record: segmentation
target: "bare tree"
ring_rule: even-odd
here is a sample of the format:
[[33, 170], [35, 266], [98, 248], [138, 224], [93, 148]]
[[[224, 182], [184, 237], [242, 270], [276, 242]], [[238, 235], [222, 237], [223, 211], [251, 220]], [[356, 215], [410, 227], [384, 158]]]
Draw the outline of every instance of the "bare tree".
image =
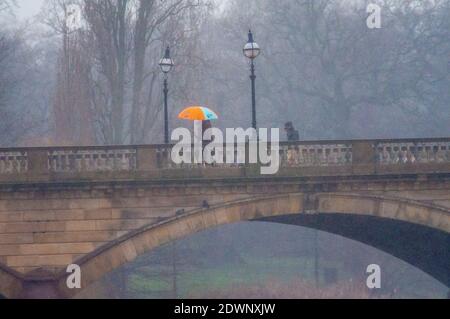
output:
[[0, 12], [3, 11], [11, 10], [17, 5], [15, 0], [0, 0]]
[[[264, 1], [249, 1], [244, 4], [239, 1], [230, 1], [220, 24], [224, 40], [232, 51], [227, 59], [225, 71], [240, 64], [239, 69], [240, 77], [234, 76], [236, 85], [232, 86], [229, 93], [238, 104], [247, 103], [247, 82], [242, 73], [243, 62], [235, 57], [241, 45], [246, 29], [252, 28], [263, 48], [263, 53], [257, 61], [258, 91], [258, 120], [265, 125], [277, 125], [287, 118], [296, 119], [310, 137], [330, 138], [335, 137], [343, 138], [387, 134], [391, 136], [403, 131], [412, 134], [429, 134], [428, 121], [434, 118], [440, 124], [432, 128], [437, 132], [448, 131], [442, 118], [449, 114], [442, 97], [448, 101], [447, 90], [442, 89], [448, 84], [447, 60], [445, 52], [449, 42], [448, 13], [448, 0], [412, 2], [394, 0], [378, 2], [382, 8], [382, 28], [371, 30], [366, 25], [366, 5], [375, 1], [304, 0]], [[388, 110], [391, 115], [388, 119], [384, 116]], [[279, 118], [279, 113], [286, 114], [284, 119]], [[423, 133], [418, 126], [421, 122], [423, 127]], [[324, 122], [328, 129], [324, 130]], [[243, 10], [242, 6], [250, 8]]]
[[[100, 124], [103, 128], [105, 142], [120, 144], [128, 141], [133, 143], [142, 142], [146, 137], [146, 132], [156, 122], [155, 115], [155, 110], [159, 109], [159, 91], [156, 91], [158, 71], [157, 66], [163, 46], [171, 40], [175, 40], [178, 34], [183, 34], [183, 24], [174, 25], [169, 22], [173, 19], [183, 20], [182, 16], [191, 9], [201, 6], [201, 2], [189, 0], [178, 0], [164, 1], [146, 0], [132, 1], [128, 0], [99, 2], [86, 0], [84, 4], [84, 14], [91, 35], [92, 45], [95, 49], [93, 57], [99, 67], [94, 78], [98, 85], [103, 87], [103, 91], [108, 92], [111, 97], [101, 108], [102, 112], [109, 115], [102, 117]], [[173, 37], [169, 39], [167, 35], [169, 32], [168, 27]]]
[[[56, 125], [70, 132], [87, 124], [89, 133], [91, 124], [95, 127], [95, 141], [104, 144], [140, 143], [157, 140], [159, 134], [154, 134], [160, 123], [161, 98], [159, 61], [166, 45], [171, 45], [174, 53], [181, 55], [176, 64], [181, 67], [191, 55], [192, 44], [191, 39], [197, 31], [192, 25], [198, 22], [207, 0], [172, 0], [168, 1], [146, 0], [110, 0], [106, 1], [84, 0], [52, 0], [49, 6], [50, 15], [45, 20], [62, 39], [63, 44], [61, 53], [58, 86], [55, 103], [56, 118], [67, 118]], [[82, 25], [76, 33], [67, 32], [66, 24], [67, 6], [77, 4], [82, 11]], [[171, 97], [176, 98], [176, 92], [187, 85], [173, 83]], [[79, 141], [79, 134], [68, 133], [57, 136], [68, 135]], [[74, 111], [87, 116], [74, 116]], [[91, 117], [92, 124], [85, 117]], [[85, 110], [87, 104], [89, 111]], [[68, 103], [68, 107], [62, 106]]]
[[48, 66], [47, 61], [39, 45], [33, 46], [26, 42], [24, 37], [27, 33], [25, 29], [21, 29], [17, 31], [0, 31], [0, 139], [0, 144], [7, 146], [16, 145], [23, 142], [27, 137], [34, 135], [38, 132], [42, 133], [41, 129], [45, 130], [46, 123], [48, 97], [47, 92], [48, 86], [52, 85], [52, 81], [46, 82], [42, 81], [42, 77], [47, 77], [46, 70], [51, 70]]
[[7, 119], [2, 124], [1, 132], [3, 136], [8, 133], [11, 123], [7, 123], [11, 120], [10, 115], [10, 111], [8, 108], [11, 96], [10, 93], [13, 89], [16, 83], [14, 79], [10, 77], [12, 73], [7, 69], [9, 69], [8, 65], [12, 56], [13, 56], [16, 49], [16, 43], [2, 34], [0, 37], [0, 110], [2, 114], [2, 119]]
[[51, 12], [50, 18], [46, 18], [46, 22], [60, 37], [62, 45], [59, 51], [57, 63], [56, 85], [54, 93], [53, 110], [54, 132], [54, 142], [60, 145], [86, 145], [95, 143], [95, 136], [93, 116], [91, 105], [91, 85], [90, 74], [92, 66], [89, 51], [85, 51], [86, 45], [82, 42], [85, 41], [84, 30], [80, 30], [71, 25], [70, 21], [71, 15], [75, 15], [74, 6], [80, 4], [73, 1], [61, 0], [55, 0], [48, 3], [46, 12]]

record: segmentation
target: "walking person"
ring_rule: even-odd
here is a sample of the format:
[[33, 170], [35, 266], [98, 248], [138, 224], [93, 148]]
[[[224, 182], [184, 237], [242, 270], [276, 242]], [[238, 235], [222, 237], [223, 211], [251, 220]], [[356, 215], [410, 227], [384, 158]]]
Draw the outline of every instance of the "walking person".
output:
[[295, 141], [299, 141], [300, 139], [298, 130], [295, 129], [292, 122], [288, 122], [285, 124], [285, 128], [284, 128], [287, 135], [287, 140], [290, 142]]
[[[300, 158], [298, 146], [293, 146], [289, 145], [287, 151], [286, 158], [288, 166], [296, 166], [299, 162]], [[299, 133], [294, 127], [292, 122], [288, 122], [286, 123], [285, 124], [285, 131], [287, 135], [287, 138], [288, 142], [292, 142], [299, 141]]]

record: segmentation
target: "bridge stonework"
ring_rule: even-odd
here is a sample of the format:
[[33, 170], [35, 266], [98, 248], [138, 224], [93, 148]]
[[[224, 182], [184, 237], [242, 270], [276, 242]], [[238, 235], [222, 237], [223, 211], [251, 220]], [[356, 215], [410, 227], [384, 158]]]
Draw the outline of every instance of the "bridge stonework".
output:
[[[81, 266], [83, 289], [107, 273], [133, 260], [138, 256], [158, 246], [208, 228], [248, 220], [261, 220], [297, 224], [329, 231], [370, 244], [417, 266], [445, 284], [450, 285], [450, 139], [425, 139], [419, 140], [333, 141], [291, 143], [280, 146], [281, 168], [276, 175], [261, 176], [258, 165], [235, 164], [201, 165], [174, 165], [170, 159], [170, 145], [113, 147], [0, 149], [0, 294], [10, 298], [72, 297], [79, 291], [66, 288], [66, 267], [73, 262]], [[402, 238], [376, 237], [392, 227], [393, 235], [402, 233]]]

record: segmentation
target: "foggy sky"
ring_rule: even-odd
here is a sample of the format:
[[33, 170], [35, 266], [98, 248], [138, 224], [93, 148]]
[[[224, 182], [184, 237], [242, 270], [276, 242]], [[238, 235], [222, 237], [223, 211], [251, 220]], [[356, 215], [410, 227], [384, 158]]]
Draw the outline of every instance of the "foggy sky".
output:
[[17, 17], [21, 18], [22, 19], [26, 19], [31, 17], [38, 13], [41, 7], [44, 2], [44, 0], [17, 0], [18, 9], [16, 11]]

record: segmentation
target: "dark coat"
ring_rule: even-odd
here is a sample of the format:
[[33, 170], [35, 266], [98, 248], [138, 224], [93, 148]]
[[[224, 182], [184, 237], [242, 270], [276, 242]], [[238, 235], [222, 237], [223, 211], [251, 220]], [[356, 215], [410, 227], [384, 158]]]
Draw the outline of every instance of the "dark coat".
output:
[[288, 141], [300, 141], [299, 132], [293, 128], [288, 130], [287, 131], [287, 137]]

